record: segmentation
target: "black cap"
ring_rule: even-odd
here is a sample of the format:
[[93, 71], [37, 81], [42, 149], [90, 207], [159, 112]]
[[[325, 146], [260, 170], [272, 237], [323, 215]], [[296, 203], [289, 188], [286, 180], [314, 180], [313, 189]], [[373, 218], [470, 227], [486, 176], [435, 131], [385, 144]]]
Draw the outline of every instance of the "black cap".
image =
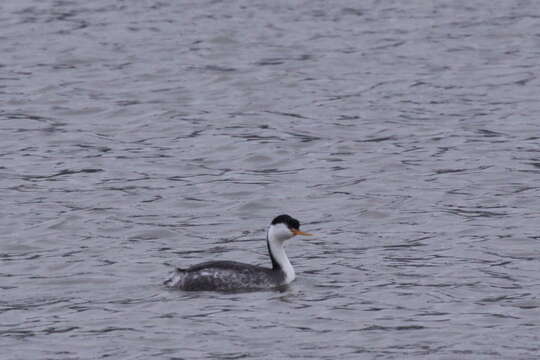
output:
[[298, 220], [293, 218], [289, 215], [284, 214], [282, 215], [276, 216], [270, 224], [275, 225], [281, 223], [285, 224], [289, 229], [297, 229], [297, 231], [300, 227], [300, 224]]

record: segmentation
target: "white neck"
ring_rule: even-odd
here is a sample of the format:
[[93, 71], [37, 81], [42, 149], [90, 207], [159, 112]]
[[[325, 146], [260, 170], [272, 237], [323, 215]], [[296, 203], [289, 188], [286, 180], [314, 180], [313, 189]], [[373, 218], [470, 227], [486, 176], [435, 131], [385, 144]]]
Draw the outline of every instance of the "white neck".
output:
[[281, 268], [281, 269], [285, 274], [285, 278], [284, 283], [287, 284], [291, 282], [295, 279], [295, 272], [285, 252], [284, 247], [284, 241], [293, 236], [287, 228], [287, 233], [284, 231], [285, 230], [275, 226], [271, 226], [268, 230], [268, 244], [271, 255]]

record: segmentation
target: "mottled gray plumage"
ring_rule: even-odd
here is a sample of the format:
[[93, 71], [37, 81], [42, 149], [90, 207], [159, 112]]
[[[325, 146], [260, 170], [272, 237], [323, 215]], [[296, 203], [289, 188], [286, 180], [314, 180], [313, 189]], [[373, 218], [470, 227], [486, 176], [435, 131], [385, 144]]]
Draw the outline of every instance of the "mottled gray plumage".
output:
[[224, 291], [258, 289], [276, 287], [282, 285], [285, 278], [284, 272], [280, 269], [273, 269], [231, 261], [213, 261], [195, 265], [187, 269], [177, 269], [170, 278], [165, 281], [165, 285], [176, 288], [188, 291]]

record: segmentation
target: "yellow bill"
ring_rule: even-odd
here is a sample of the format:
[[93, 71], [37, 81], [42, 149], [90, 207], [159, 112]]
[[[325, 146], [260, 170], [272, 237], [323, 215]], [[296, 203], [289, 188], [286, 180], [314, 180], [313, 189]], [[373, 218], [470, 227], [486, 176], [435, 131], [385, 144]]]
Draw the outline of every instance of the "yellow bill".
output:
[[312, 234], [301, 231], [297, 229], [291, 229], [291, 232], [295, 235], [312, 236], [314, 235]]

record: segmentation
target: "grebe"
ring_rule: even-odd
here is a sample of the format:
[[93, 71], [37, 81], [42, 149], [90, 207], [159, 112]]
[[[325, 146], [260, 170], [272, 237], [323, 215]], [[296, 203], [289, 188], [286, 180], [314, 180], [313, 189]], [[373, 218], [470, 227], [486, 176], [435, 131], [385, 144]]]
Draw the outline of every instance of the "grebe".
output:
[[173, 274], [163, 283], [170, 287], [188, 291], [227, 291], [257, 289], [272, 288], [288, 284], [295, 279], [295, 272], [284, 250], [284, 242], [296, 235], [309, 236], [313, 235], [299, 230], [300, 222], [288, 215], [278, 215], [271, 223], [267, 231], [267, 246], [272, 265], [272, 269], [233, 261], [213, 261], [197, 264], [185, 269], [177, 268]]

